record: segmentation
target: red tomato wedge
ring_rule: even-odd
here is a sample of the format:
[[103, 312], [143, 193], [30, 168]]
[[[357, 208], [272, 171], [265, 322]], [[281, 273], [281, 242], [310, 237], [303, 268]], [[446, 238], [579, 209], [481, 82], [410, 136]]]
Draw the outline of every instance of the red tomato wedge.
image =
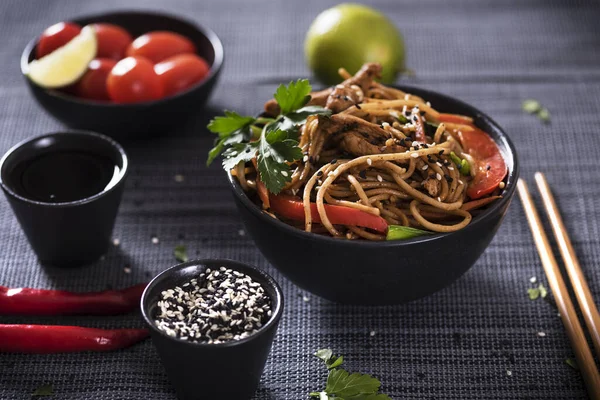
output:
[[[363, 211], [348, 207], [326, 204], [325, 209], [330, 222], [335, 225], [348, 225], [365, 227], [380, 232], [386, 232], [388, 228], [386, 220], [381, 217], [367, 213]], [[304, 222], [305, 218], [303, 203], [300, 198], [296, 197], [280, 195], [270, 195], [270, 202], [271, 210], [285, 218]], [[321, 222], [317, 208], [316, 203], [311, 203], [311, 213], [313, 222], [319, 223]]]
[[459, 135], [464, 151], [473, 157], [475, 164], [471, 166], [475, 170], [475, 175], [467, 190], [467, 194], [472, 200], [477, 199], [494, 191], [503, 180], [507, 173], [507, 167], [498, 147], [491, 137], [471, 123], [464, 119], [458, 116], [445, 114], [440, 114], [439, 120], [442, 122], [459, 123], [471, 126], [473, 130], [465, 130], [460, 132]]

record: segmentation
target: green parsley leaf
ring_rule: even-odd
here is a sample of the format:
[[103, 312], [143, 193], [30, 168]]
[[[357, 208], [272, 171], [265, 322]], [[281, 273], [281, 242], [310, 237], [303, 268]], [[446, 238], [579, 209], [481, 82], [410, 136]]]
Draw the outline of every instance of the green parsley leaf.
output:
[[522, 106], [523, 111], [524, 111], [531, 114], [538, 113], [542, 108], [541, 104], [537, 100], [533, 99], [528, 99], [523, 101]]
[[566, 360], [565, 358], [565, 363], [575, 370], [579, 370], [578, 364], [577, 364], [576, 360], [575, 360], [571, 358], [567, 358]]
[[291, 181], [291, 170], [286, 161], [290, 162], [302, 158], [302, 154], [301, 149], [297, 146], [298, 142], [289, 138], [288, 132], [280, 130], [270, 131], [265, 133], [265, 129], [259, 143], [257, 162], [261, 179], [270, 192], [276, 194], [280, 192], [287, 182]]
[[381, 384], [379, 380], [367, 374], [353, 373], [352, 374], [342, 369], [332, 369], [329, 374], [325, 390], [328, 395], [333, 395], [344, 398], [364, 394], [374, 394], [378, 391]]
[[328, 369], [332, 369], [340, 366], [343, 362], [343, 356], [338, 357], [334, 356], [331, 349], [321, 349], [314, 354], [319, 358], [324, 361]]
[[321, 350], [317, 350], [314, 355], [325, 362], [326, 364], [327, 362], [327, 361], [333, 357], [333, 353], [331, 349], [319, 349]]
[[187, 254], [186, 247], [185, 245], [176, 245], [174, 249], [174, 255], [177, 261], [182, 262], [187, 262], [189, 259]]
[[212, 132], [218, 134], [218, 138], [213, 149], [210, 149], [206, 165], [210, 165], [218, 155], [222, 153], [225, 147], [232, 144], [248, 141], [252, 136], [252, 131], [251, 126], [257, 119], [247, 116], [242, 116], [232, 111], [225, 111], [225, 116], [218, 116], [211, 120], [207, 127]]
[[271, 129], [288, 131], [296, 133], [299, 126], [305, 123], [307, 118], [312, 115], [330, 115], [331, 111], [320, 106], [307, 106], [278, 117], [274, 123], [269, 126]]
[[218, 133], [220, 136], [223, 135], [229, 134], [233, 132], [251, 124], [255, 122], [255, 118], [248, 116], [242, 116], [235, 112], [226, 110], [224, 112], [225, 116], [218, 116], [213, 119], [209, 123], [207, 127], [210, 131], [214, 133]]
[[308, 80], [304, 79], [300, 79], [295, 82], [290, 82], [288, 86], [283, 85], [283, 84], [278, 87], [274, 95], [275, 99], [279, 105], [281, 114], [287, 114], [292, 111], [295, 111], [304, 106], [310, 99], [310, 93], [312, 88]]
[[238, 143], [234, 144], [226, 150], [223, 154], [223, 168], [228, 171], [234, 168], [241, 162], [245, 162], [250, 161], [255, 157], [259, 142], [249, 142], [247, 143]]
[[32, 396], [52, 396], [54, 393], [53, 386], [50, 384], [44, 384], [46, 385], [42, 385], [35, 389], [31, 395]]

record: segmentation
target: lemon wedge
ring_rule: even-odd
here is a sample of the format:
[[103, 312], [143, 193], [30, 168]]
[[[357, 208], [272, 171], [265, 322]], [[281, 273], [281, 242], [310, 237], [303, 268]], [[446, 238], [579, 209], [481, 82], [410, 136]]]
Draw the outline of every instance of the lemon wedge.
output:
[[97, 50], [97, 41], [95, 29], [89, 25], [83, 28], [79, 34], [66, 44], [47, 55], [39, 59], [30, 62], [26, 74], [33, 82], [42, 87], [47, 88], [60, 88], [71, 84], [75, 82], [86, 72], [89, 62], [96, 56]]

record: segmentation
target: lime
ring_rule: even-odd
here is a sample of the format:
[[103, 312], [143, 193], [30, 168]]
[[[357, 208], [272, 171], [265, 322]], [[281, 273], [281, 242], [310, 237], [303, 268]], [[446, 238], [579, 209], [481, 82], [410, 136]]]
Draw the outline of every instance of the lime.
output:
[[91, 60], [96, 56], [97, 50], [97, 42], [95, 30], [92, 26], [85, 26], [78, 35], [66, 44], [47, 55], [30, 63], [26, 74], [33, 82], [42, 87], [47, 88], [57, 88], [69, 85], [77, 81], [86, 71]]
[[365, 62], [377, 62], [383, 66], [382, 83], [392, 83], [395, 79], [397, 73], [404, 70], [405, 57], [403, 40], [401, 34], [391, 20], [378, 11], [369, 7], [357, 4], [345, 3], [326, 10], [317, 16], [308, 30], [305, 41], [305, 56], [309, 65], [319, 80], [328, 85], [332, 85], [341, 81], [337, 70], [342, 67], [352, 74], [356, 73]]

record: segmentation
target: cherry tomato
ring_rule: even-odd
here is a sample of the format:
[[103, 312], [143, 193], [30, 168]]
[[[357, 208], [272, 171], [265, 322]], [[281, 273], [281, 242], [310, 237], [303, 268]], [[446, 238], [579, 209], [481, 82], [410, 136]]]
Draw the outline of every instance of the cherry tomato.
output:
[[87, 71], [80, 80], [76, 82], [70, 92], [76, 96], [88, 99], [104, 101], [110, 101], [110, 99], [107, 88], [107, 78], [113, 68], [117, 62], [115, 60], [106, 58], [96, 58], [90, 62]]
[[154, 71], [153, 64], [148, 60], [142, 57], [127, 57], [118, 62], [111, 71], [107, 79], [107, 87], [110, 98], [115, 102], [120, 103], [132, 103], [156, 100], [162, 97], [163, 90], [159, 78]]
[[180, 54], [169, 58], [155, 65], [154, 69], [160, 79], [164, 92], [164, 96], [169, 96], [187, 89], [199, 82], [209, 73], [209, 67], [206, 61], [200, 57], [194, 54]]
[[64, 45], [80, 33], [81, 27], [75, 23], [65, 22], [60, 22], [47, 28], [41, 35], [36, 48], [36, 58], [40, 58], [52, 52], [58, 48]]
[[130, 34], [124, 29], [114, 24], [102, 23], [98, 23], [93, 25], [96, 31], [98, 46], [97, 53], [97, 57], [102, 58], [111, 58], [117, 60], [122, 59], [125, 55], [126, 50], [133, 40]]
[[139, 56], [146, 57], [155, 64], [177, 54], [192, 53], [196, 53], [196, 46], [187, 38], [174, 32], [164, 31], [153, 31], [140, 36], [134, 40], [128, 48], [126, 54], [128, 56]]

